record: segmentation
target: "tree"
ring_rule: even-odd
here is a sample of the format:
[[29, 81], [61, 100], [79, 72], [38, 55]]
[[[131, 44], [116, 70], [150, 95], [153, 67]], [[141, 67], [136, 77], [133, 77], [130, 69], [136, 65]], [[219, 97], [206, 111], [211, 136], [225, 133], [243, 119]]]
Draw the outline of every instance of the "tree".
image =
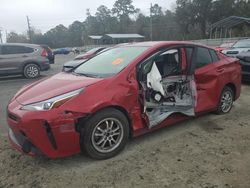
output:
[[83, 23], [79, 22], [80, 21], [77, 21], [73, 22], [70, 26], [69, 24], [68, 31], [68, 36], [69, 40], [68, 44], [70, 44], [67, 46], [72, 46], [70, 47], [77, 46], [81, 46], [83, 45], [83, 41], [84, 27]]
[[120, 23], [120, 32], [126, 32], [127, 28], [129, 27], [131, 23], [130, 16], [138, 12], [139, 10], [140, 9], [136, 9], [132, 4], [132, 0], [117, 0], [114, 5], [112, 9], [112, 13], [117, 17]]
[[7, 36], [7, 43], [28, 43], [29, 41], [26, 35], [20, 34], [18, 34], [14, 32], [10, 32]]
[[193, 0], [194, 12], [195, 23], [198, 23], [200, 27], [201, 32], [201, 36], [202, 38], [206, 38], [207, 36], [207, 32], [206, 34], [207, 28], [207, 26], [209, 22], [209, 17], [211, 14], [212, 0]]
[[101, 25], [101, 33], [104, 34], [112, 30], [112, 23], [111, 10], [106, 7], [107, 6], [102, 5], [97, 8], [97, 11], [95, 15], [96, 15], [97, 22]]
[[68, 38], [69, 34], [68, 32], [68, 28], [61, 24], [59, 25], [45, 33], [45, 35], [50, 41], [50, 46], [55, 48], [62, 47], [67, 47], [68, 45]]
[[181, 33], [183, 34], [183, 38], [187, 38], [185, 36], [190, 33], [190, 27], [194, 25], [195, 24], [194, 13], [194, 7], [191, 1], [192, 0], [177, 0], [176, 15], [176, 20], [180, 27]]
[[151, 11], [151, 15], [154, 17], [158, 17], [163, 16], [162, 7], [161, 7], [157, 4], [153, 4], [155, 5], [151, 6], [150, 11]]

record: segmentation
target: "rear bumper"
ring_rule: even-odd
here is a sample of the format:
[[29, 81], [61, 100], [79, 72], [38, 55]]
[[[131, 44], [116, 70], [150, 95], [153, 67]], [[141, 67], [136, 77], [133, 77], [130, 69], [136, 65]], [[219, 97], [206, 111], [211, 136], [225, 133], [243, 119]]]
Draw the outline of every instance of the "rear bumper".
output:
[[43, 62], [45, 63], [41, 63], [40, 66], [41, 71], [46, 71], [50, 69], [50, 62]]

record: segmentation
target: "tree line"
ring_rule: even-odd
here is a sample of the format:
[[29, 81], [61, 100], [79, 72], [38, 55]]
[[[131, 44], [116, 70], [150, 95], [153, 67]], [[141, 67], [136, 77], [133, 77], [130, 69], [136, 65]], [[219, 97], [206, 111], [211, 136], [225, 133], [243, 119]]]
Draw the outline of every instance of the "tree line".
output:
[[[43, 34], [37, 31], [33, 28], [30, 34], [30, 38], [25, 34], [18, 34], [14, 32], [10, 32], [7, 37], [7, 42], [30, 42], [38, 44], [46, 44], [54, 48], [63, 47], [83, 46], [89, 43], [88, 35], [103, 35], [109, 33], [137, 33], [145, 36], [145, 40], [190, 40], [208, 38], [209, 34], [209, 25], [229, 16], [235, 16], [250, 17], [250, 0], [176, 0], [176, 5], [174, 10], [169, 10], [163, 11], [163, 9], [160, 5], [156, 4], [151, 5], [150, 11], [150, 15], [143, 14], [140, 9], [134, 6], [132, 0], [117, 0], [111, 9], [110, 9], [104, 5], [98, 7], [95, 14], [92, 14], [88, 8], [85, 22], [75, 21], [67, 27], [61, 24], [51, 29]], [[234, 36], [249, 36], [250, 34], [248, 25], [241, 25], [233, 30]]]

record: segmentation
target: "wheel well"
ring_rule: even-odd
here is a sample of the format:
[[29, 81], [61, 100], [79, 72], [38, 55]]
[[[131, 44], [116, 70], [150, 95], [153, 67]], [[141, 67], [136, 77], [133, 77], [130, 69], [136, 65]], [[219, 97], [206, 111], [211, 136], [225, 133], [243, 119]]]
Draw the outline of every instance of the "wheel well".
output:
[[129, 135], [131, 139], [132, 135], [132, 129], [133, 131], [132, 125], [132, 121], [127, 111], [123, 107], [117, 106], [107, 106], [107, 107], [100, 109], [92, 114], [90, 114], [85, 117], [81, 118], [78, 119], [78, 123], [76, 123], [76, 131], [79, 132], [80, 130], [81, 125], [94, 114], [100, 111], [108, 108], [112, 108], [118, 110], [123, 113], [126, 117], [129, 123]]
[[226, 86], [232, 89], [234, 94], [234, 101], [236, 97], [236, 88], [235, 84], [231, 83], [228, 83]]
[[132, 137], [132, 130], [133, 130], [131, 117], [130, 117], [128, 112], [127, 111], [127, 110], [122, 107], [118, 106], [111, 106], [107, 108], [114, 108], [120, 111], [127, 117], [129, 124], [129, 136]]

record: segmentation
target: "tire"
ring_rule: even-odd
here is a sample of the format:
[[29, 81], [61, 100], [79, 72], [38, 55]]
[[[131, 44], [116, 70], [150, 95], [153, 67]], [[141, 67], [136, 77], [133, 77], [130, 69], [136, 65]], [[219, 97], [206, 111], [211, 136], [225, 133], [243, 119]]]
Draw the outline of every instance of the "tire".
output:
[[40, 76], [40, 70], [39, 66], [33, 63], [31, 64], [29, 64], [25, 65], [24, 69], [23, 70], [23, 74], [26, 78], [31, 79], [32, 79], [36, 78]]
[[223, 90], [221, 94], [220, 99], [218, 106], [218, 107], [215, 113], [219, 115], [225, 114], [230, 112], [232, 108], [234, 99], [234, 93], [232, 89], [230, 87], [226, 86]]
[[86, 121], [82, 127], [80, 133], [80, 143], [82, 150], [88, 154], [92, 158], [100, 160], [109, 158], [113, 157], [123, 150], [128, 140], [129, 136], [129, 123], [127, 117], [123, 113], [116, 109], [109, 108], [100, 111], [95, 114]]

